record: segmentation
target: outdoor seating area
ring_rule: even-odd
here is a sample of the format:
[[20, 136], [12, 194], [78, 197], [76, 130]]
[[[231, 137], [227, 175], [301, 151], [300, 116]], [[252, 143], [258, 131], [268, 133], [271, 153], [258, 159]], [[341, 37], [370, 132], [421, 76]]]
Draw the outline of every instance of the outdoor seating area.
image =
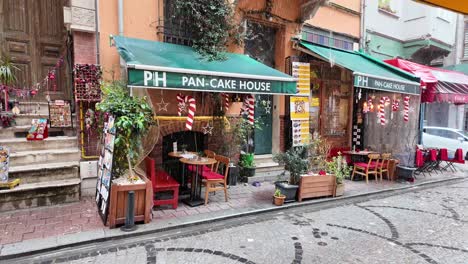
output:
[[414, 175], [421, 175], [426, 176], [427, 174], [432, 175], [432, 173], [443, 173], [449, 171], [454, 172], [458, 171], [454, 164], [465, 164], [464, 156], [462, 149], [457, 149], [453, 157], [449, 157], [448, 150], [444, 148], [440, 149], [423, 149], [417, 148], [416, 153], [415, 164], [417, 168]]
[[[154, 206], [167, 205], [171, 205], [173, 209], [177, 209], [180, 197], [182, 202], [192, 207], [207, 205], [209, 201], [210, 193], [214, 193], [218, 191], [224, 191], [225, 202], [228, 202], [228, 178], [230, 159], [222, 155], [218, 155], [214, 152], [210, 150], [204, 150], [204, 157], [194, 152], [183, 151], [179, 152], [175, 151], [169, 153], [169, 156], [178, 159], [180, 170], [173, 170], [168, 172], [157, 167], [154, 158], [146, 157], [145, 161], [147, 174], [151, 180], [154, 194], [153, 203]], [[163, 192], [171, 192], [159, 199], [157, 194]], [[202, 186], [204, 189], [204, 196], [202, 200]], [[170, 175], [170, 173], [175, 174], [181, 175]], [[171, 197], [167, 198], [168, 194]]]

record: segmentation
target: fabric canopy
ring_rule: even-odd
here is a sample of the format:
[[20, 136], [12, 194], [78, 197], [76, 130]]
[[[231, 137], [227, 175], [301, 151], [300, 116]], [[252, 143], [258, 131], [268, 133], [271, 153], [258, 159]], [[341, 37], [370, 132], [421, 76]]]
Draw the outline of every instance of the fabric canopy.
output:
[[305, 49], [303, 51], [315, 56], [353, 71], [354, 79], [354, 86], [364, 88], [394, 92], [408, 94], [420, 95], [419, 78], [413, 75], [391, 66], [365, 54], [360, 52], [347, 51], [313, 44], [302, 41], [301, 44]]
[[129, 87], [205, 91], [216, 92], [274, 94], [296, 94], [296, 82], [293, 77], [265, 65], [245, 55], [232, 53], [226, 53], [227, 60], [221, 61], [208, 61], [204, 59], [191, 47], [160, 42], [118, 36], [114, 36], [113, 40], [121, 57], [126, 61], [128, 72], [128, 83]]
[[385, 62], [389, 64], [411, 73], [421, 78], [421, 83], [427, 88], [423, 91], [421, 101], [424, 102], [448, 102], [458, 104], [464, 104], [468, 103], [468, 76], [462, 73], [418, 64], [413, 62], [396, 58], [395, 59], [385, 60]]
[[468, 6], [465, 0], [417, 0], [419, 2], [429, 4], [435, 6], [444, 8], [467, 15], [468, 15]]

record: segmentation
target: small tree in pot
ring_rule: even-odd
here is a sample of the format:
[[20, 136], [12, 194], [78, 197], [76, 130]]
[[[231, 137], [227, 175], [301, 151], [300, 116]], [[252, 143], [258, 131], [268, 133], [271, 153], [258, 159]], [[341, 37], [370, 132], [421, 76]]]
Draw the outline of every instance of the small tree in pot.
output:
[[333, 157], [331, 162], [327, 162], [327, 172], [334, 175], [336, 179], [336, 187], [335, 196], [339, 196], [343, 195], [344, 191], [344, 179], [349, 177], [350, 174], [352, 170], [353, 169], [349, 166], [347, 164], [341, 153], [337, 153], [340, 154], [336, 157]]
[[309, 168], [309, 162], [308, 147], [304, 147], [294, 147], [290, 148], [287, 152], [283, 153], [275, 154], [273, 160], [278, 163], [285, 166], [285, 170], [290, 171], [290, 178], [289, 183], [285, 182], [276, 182], [275, 185], [282, 193], [286, 195], [286, 202], [293, 201], [296, 199], [296, 194], [299, 187], [298, 185], [300, 180], [301, 175], [307, 172]]

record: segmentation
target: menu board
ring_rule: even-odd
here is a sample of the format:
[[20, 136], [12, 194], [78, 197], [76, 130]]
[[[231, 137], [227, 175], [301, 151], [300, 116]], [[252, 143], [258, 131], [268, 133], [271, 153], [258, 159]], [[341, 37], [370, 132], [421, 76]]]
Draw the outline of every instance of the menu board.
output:
[[9, 160], [9, 149], [5, 147], [1, 146], [0, 147], [0, 183], [4, 183], [8, 182]]
[[99, 159], [98, 164], [98, 177], [96, 187], [96, 201], [99, 213], [102, 219], [105, 225], [107, 221], [109, 203], [110, 191], [112, 179], [112, 168], [114, 145], [116, 134], [116, 130], [114, 124], [114, 117], [109, 115], [108, 121], [104, 123], [104, 130], [101, 139], [101, 150]]
[[309, 101], [309, 97], [290, 97], [290, 114], [292, 122], [292, 134], [293, 146], [301, 146], [309, 144], [309, 137], [310, 133], [309, 129], [310, 125], [309, 114], [310, 116], [309, 107], [310, 103]]
[[71, 105], [70, 101], [58, 100], [53, 101], [55, 102], [49, 102], [49, 121], [50, 127], [54, 127], [58, 128], [65, 127], [71, 127], [73, 126], [71, 109]]
[[309, 63], [297, 62], [292, 62], [292, 76], [297, 79], [296, 94], [298, 96], [304, 96], [308, 97], [310, 94], [310, 90], [311, 86], [310, 85], [310, 65]]

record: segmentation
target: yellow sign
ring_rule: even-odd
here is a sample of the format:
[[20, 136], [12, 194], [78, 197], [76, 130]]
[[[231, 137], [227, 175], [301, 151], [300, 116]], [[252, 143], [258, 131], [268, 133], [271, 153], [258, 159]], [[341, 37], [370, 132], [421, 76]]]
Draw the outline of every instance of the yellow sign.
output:
[[312, 107], [318, 107], [320, 106], [319, 99], [318, 97], [314, 97], [316, 98], [311, 98], [310, 105]]
[[304, 97], [294, 96], [295, 97], [290, 97], [290, 110], [291, 120], [309, 120], [309, 99], [308, 97]]
[[310, 70], [310, 63], [294, 62], [292, 64], [292, 76], [296, 78], [297, 80], [297, 88], [296, 86], [298, 96], [309, 96], [310, 94], [310, 77], [311, 79]]

